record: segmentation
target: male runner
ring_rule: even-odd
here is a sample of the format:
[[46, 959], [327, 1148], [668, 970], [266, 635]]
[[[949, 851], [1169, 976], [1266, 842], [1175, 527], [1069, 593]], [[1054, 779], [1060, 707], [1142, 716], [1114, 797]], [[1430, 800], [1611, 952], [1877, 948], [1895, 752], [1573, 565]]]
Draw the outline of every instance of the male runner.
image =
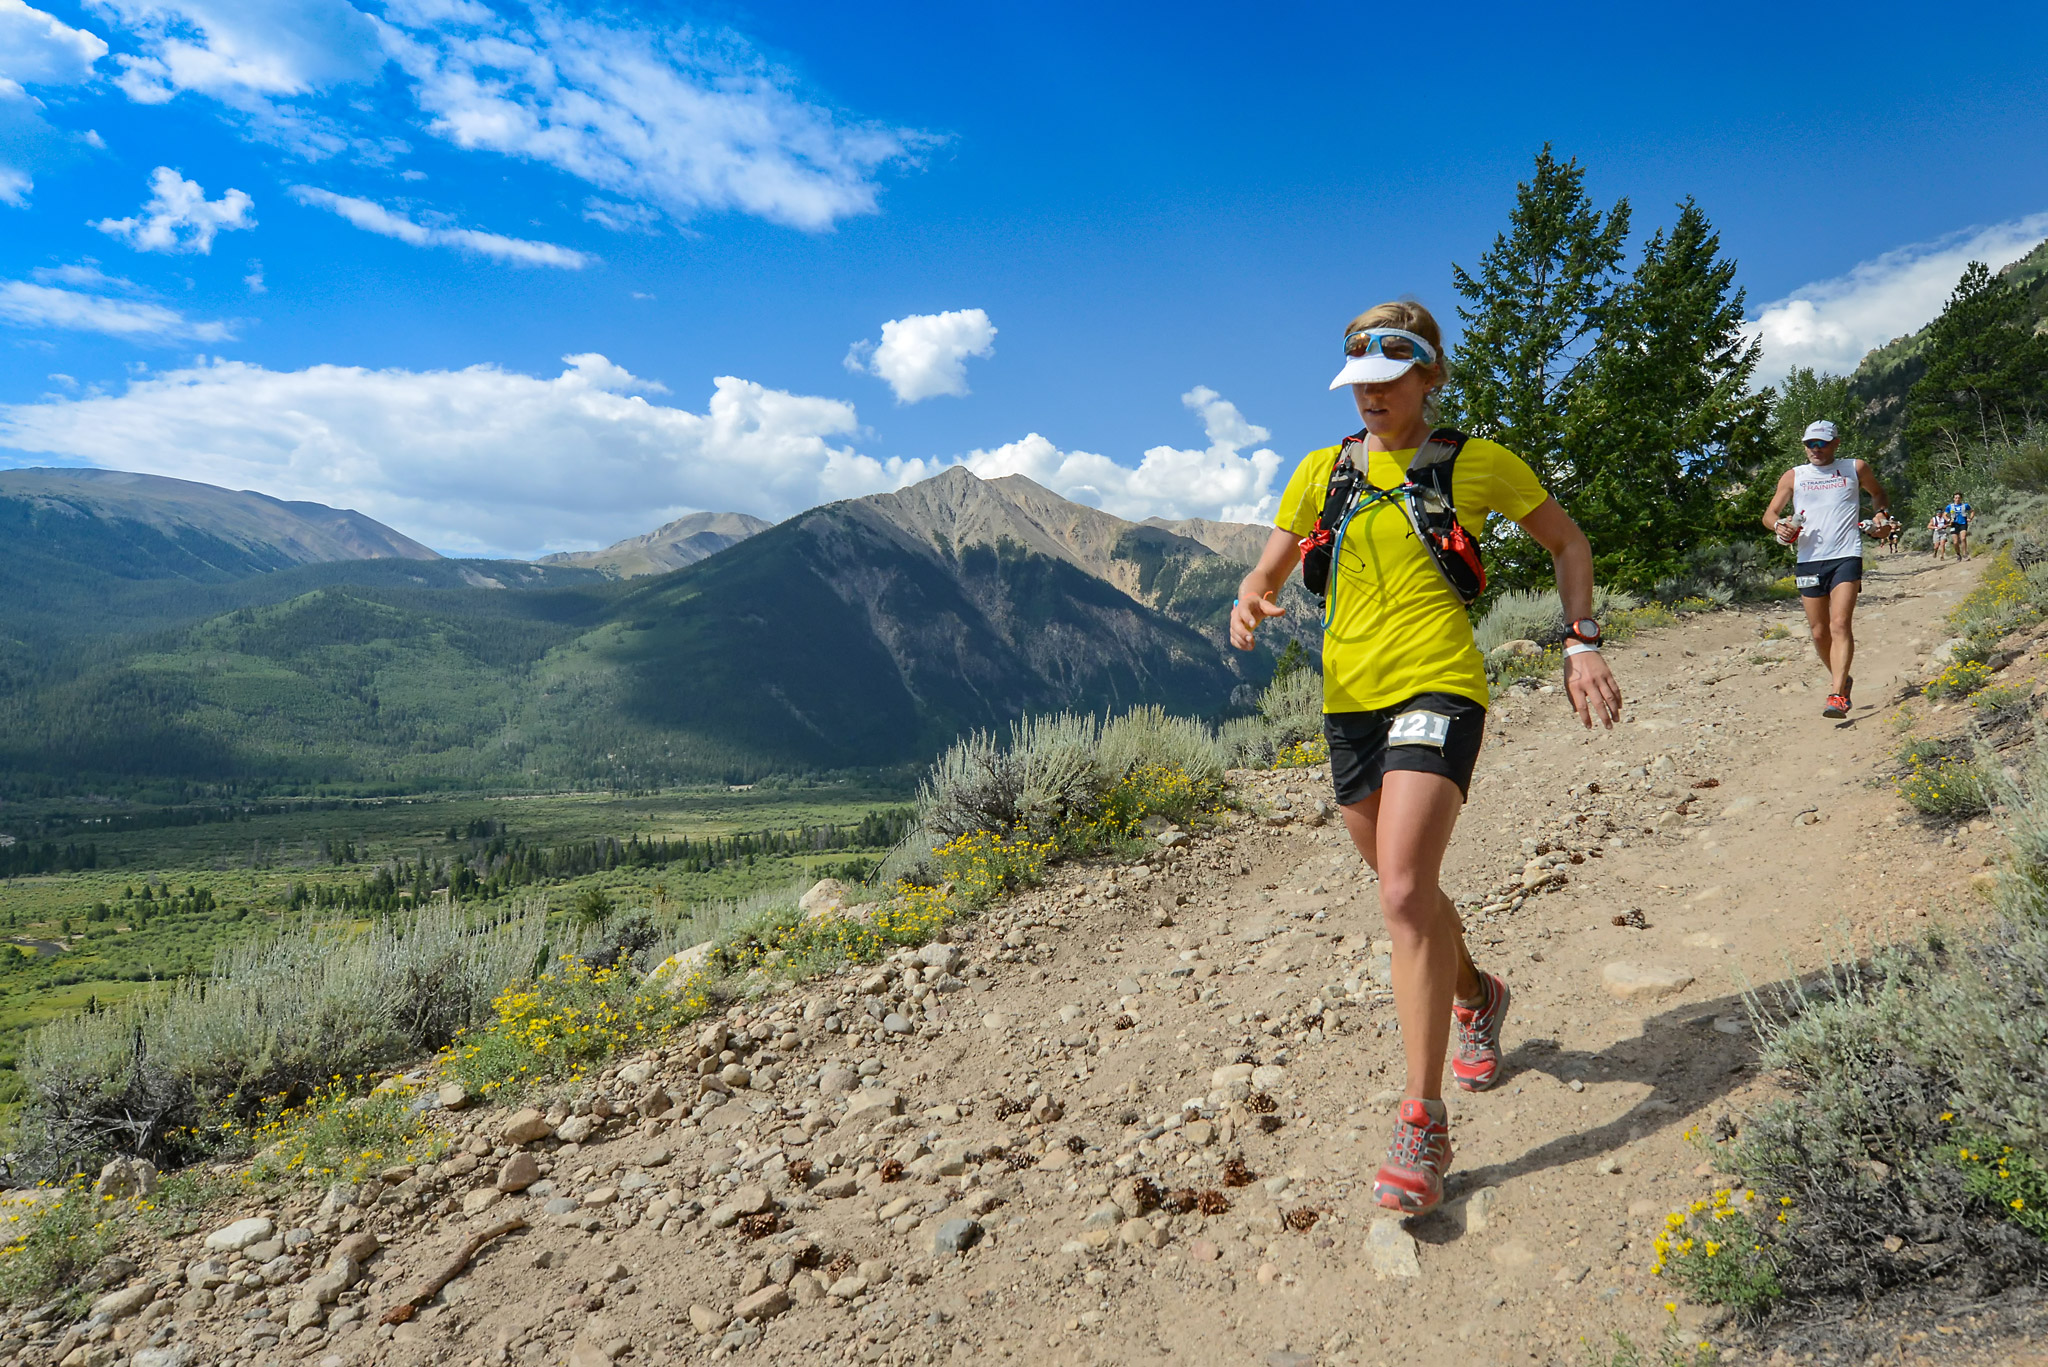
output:
[[[1870, 491], [1877, 513], [1888, 511], [1889, 497], [1866, 463], [1857, 459], [1835, 460], [1840, 438], [1835, 423], [1820, 419], [1808, 425], [1803, 441], [1808, 463], [1787, 471], [1781, 478], [1761, 522], [1784, 544], [1797, 546], [1795, 578], [1817, 653], [1830, 672], [1833, 691], [1827, 696], [1821, 715], [1841, 719], [1849, 714], [1854, 646], [1851, 620], [1863, 577], [1859, 524], [1862, 489]], [[1789, 497], [1800, 525], [1778, 517]]]
[[1952, 501], [1942, 510], [1948, 517], [1954, 530], [1954, 539], [1957, 561], [1968, 557], [1968, 528], [1973, 506], [1963, 500], [1962, 492], [1956, 491], [1952, 496]]

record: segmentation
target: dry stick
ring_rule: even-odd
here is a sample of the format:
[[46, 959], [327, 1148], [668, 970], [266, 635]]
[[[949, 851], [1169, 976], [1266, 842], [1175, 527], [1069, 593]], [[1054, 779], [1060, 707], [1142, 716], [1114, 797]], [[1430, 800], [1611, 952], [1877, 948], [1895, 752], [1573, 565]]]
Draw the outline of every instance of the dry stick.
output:
[[404, 1300], [395, 1305], [381, 1316], [380, 1323], [394, 1325], [409, 1321], [449, 1283], [462, 1273], [485, 1244], [503, 1235], [526, 1227], [528, 1222], [522, 1217], [511, 1217], [470, 1238], [441, 1269]]

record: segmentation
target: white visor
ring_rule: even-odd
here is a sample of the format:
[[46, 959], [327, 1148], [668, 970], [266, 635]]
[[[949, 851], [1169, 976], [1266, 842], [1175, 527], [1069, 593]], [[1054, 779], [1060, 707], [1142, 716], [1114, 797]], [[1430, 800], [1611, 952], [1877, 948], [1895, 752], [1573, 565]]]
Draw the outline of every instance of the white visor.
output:
[[1396, 379], [1418, 363], [1418, 359], [1401, 361], [1375, 353], [1349, 359], [1328, 387], [1332, 390], [1358, 383], [1383, 383]]
[[1831, 421], [1823, 419], [1810, 423], [1805, 430], [1803, 440], [1812, 440], [1835, 441], [1839, 435], [1836, 424]]

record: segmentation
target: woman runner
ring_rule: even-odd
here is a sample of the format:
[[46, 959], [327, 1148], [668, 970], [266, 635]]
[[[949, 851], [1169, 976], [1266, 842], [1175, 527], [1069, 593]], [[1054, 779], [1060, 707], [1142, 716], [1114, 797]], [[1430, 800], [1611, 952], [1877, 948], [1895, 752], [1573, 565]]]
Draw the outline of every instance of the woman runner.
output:
[[[1323, 656], [1325, 726], [1337, 799], [1353, 843], [1378, 875], [1382, 912], [1393, 943], [1393, 985], [1406, 1065], [1406, 1084], [1392, 1143], [1373, 1185], [1379, 1205], [1417, 1215], [1439, 1205], [1452, 1156], [1441, 1084], [1452, 1024], [1460, 1039], [1451, 1070], [1460, 1088], [1484, 1091], [1500, 1077], [1500, 1039], [1510, 994], [1501, 978], [1478, 971], [1467, 951], [1458, 914], [1438, 884], [1440, 867], [1481, 747], [1489, 689], [1464, 602], [1418, 539], [1400, 497], [1371, 497], [1403, 484], [1411, 456], [1431, 436], [1435, 393], [1448, 379], [1438, 324], [1423, 306], [1403, 300], [1361, 314], [1345, 330], [1346, 364], [1329, 387], [1349, 386], [1364, 424], [1364, 446], [1349, 449], [1368, 480], [1340, 537], [1329, 577]], [[1492, 510], [1510, 517], [1550, 552], [1570, 628], [1563, 667], [1567, 692], [1582, 724], [1611, 726], [1620, 714], [1620, 692], [1598, 649], [1599, 627], [1591, 618], [1592, 558], [1587, 539], [1520, 458], [1498, 444], [1474, 437], [1456, 457], [1451, 486], [1458, 521], [1476, 538]], [[1272, 600], [1298, 561], [1300, 540], [1315, 532], [1340, 446], [1310, 452], [1292, 474], [1262, 559], [1241, 584], [1229, 627], [1233, 646], [1249, 651], [1259, 622], [1285, 611]]]

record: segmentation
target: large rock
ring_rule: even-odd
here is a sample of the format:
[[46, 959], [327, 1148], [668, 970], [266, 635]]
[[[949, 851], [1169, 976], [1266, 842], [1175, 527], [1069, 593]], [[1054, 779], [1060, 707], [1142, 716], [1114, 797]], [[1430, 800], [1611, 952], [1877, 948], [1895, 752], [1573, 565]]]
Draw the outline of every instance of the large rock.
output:
[[672, 991], [681, 991], [706, 964], [716, 945], [716, 941], [705, 941], [675, 953], [653, 968], [648, 975], [648, 982], [668, 987]]
[[155, 1166], [146, 1160], [126, 1158], [116, 1158], [103, 1167], [93, 1188], [95, 1198], [120, 1200], [153, 1197], [158, 1187], [158, 1172]]
[[903, 1098], [897, 1090], [884, 1088], [863, 1088], [851, 1094], [847, 1111], [840, 1121], [834, 1133], [838, 1136], [850, 1136], [865, 1133], [887, 1118], [903, 1111]]
[[102, 1296], [92, 1303], [87, 1319], [105, 1322], [114, 1322], [134, 1315], [156, 1298], [157, 1288], [149, 1283], [142, 1283]]
[[780, 1285], [771, 1284], [741, 1300], [734, 1308], [734, 1317], [749, 1321], [771, 1318], [788, 1310], [791, 1303], [787, 1289]]
[[510, 1116], [500, 1130], [500, 1134], [507, 1142], [515, 1144], [530, 1144], [550, 1137], [555, 1131], [540, 1111], [527, 1107]]
[[852, 890], [845, 883], [837, 879], [828, 878], [817, 881], [799, 900], [799, 908], [808, 922], [835, 916], [852, 902]]
[[1620, 962], [1606, 964], [1602, 971], [1602, 981], [1611, 995], [1624, 1000], [1648, 1000], [1678, 994], [1694, 981], [1693, 974], [1673, 967]]
[[504, 1193], [514, 1193], [523, 1191], [541, 1179], [543, 1175], [538, 1161], [531, 1153], [519, 1152], [511, 1155], [500, 1169], [495, 1184], [497, 1190]]
[[565, 1143], [583, 1144], [596, 1132], [597, 1121], [589, 1115], [575, 1115], [565, 1120], [556, 1130], [556, 1137]]
[[860, 1085], [859, 1075], [851, 1069], [837, 1065], [828, 1065], [819, 1075], [818, 1088], [822, 1095], [831, 1096], [855, 1091]]
[[983, 1227], [973, 1219], [957, 1218], [943, 1222], [934, 1235], [933, 1256], [948, 1256], [960, 1253], [974, 1246], [983, 1236]]
[[274, 1222], [266, 1217], [250, 1217], [233, 1223], [209, 1234], [204, 1241], [205, 1249], [215, 1252], [231, 1252], [240, 1251], [271, 1238], [275, 1232]]
[[1369, 1230], [1366, 1242], [1368, 1257], [1373, 1271], [1382, 1278], [1415, 1278], [1422, 1275], [1415, 1240], [1405, 1231], [1400, 1220], [1390, 1217], [1382, 1217], [1375, 1220]]

